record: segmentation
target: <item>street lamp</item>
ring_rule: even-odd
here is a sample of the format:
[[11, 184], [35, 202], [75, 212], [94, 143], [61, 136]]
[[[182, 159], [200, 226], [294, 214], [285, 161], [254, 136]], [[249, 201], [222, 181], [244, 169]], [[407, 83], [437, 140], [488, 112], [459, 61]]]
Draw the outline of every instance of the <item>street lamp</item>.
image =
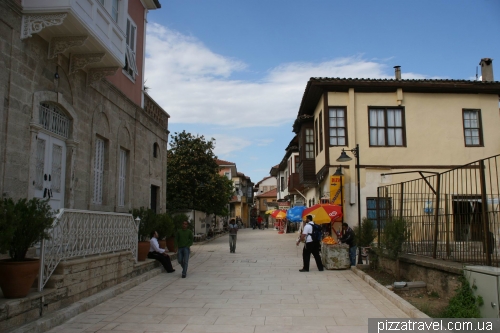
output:
[[[360, 199], [361, 195], [360, 190], [360, 176], [359, 153], [359, 144], [356, 144], [356, 148], [346, 150], [353, 153], [356, 158], [357, 180], [357, 190], [358, 212], [358, 232], [361, 233], [361, 204]], [[347, 162], [353, 159], [347, 155], [345, 149], [342, 149], [341, 156], [335, 161], [340, 162]], [[358, 259], [357, 264], [363, 264], [362, 259], [361, 247], [358, 247]]]

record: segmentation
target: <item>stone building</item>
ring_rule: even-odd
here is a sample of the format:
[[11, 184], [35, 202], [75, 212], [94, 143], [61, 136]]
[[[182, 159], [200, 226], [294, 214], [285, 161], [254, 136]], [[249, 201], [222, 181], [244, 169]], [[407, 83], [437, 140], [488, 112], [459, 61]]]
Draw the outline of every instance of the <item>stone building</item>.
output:
[[0, 96], [2, 103], [0, 110], [0, 189], [4, 197], [23, 198], [49, 198], [53, 209], [66, 208], [112, 212], [125, 212], [142, 206], [150, 207], [158, 212], [165, 212], [166, 178], [166, 154], [168, 135], [168, 114], [152, 100], [144, 90], [144, 76], [146, 21], [148, 11], [160, 8], [159, 0], [84, 0], [66, 1], [2, 0], [0, 4]]

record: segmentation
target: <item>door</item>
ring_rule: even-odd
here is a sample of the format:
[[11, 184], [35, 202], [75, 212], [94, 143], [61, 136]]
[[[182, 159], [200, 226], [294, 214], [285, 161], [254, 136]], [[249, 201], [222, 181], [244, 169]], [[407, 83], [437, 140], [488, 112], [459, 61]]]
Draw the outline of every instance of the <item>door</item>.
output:
[[37, 146], [35, 188], [35, 197], [45, 199], [49, 199], [49, 203], [53, 210], [58, 210], [64, 207], [65, 170], [66, 152], [66, 145], [63, 141], [44, 133], [37, 134]]

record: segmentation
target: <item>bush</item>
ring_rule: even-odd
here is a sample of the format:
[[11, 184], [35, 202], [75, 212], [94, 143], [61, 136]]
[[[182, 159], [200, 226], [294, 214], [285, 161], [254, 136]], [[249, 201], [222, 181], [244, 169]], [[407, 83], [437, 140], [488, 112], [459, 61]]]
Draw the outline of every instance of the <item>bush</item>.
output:
[[42, 200], [38, 198], [26, 199], [21, 199], [15, 202], [10, 198], [6, 198], [0, 201], [0, 253], [8, 252], [12, 260], [17, 261], [23, 261], [29, 248], [44, 239], [51, 239], [47, 231], [53, 224], [54, 218], [54, 213], [47, 200]]
[[143, 207], [138, 208], [140, 209], [133, 209], [131, 213], [133, 214], [134, 221], [138, 216], [141, 220], [139, 224], [138, 235], [138, 241], [145, 241], [149, 240], [151, 232], [154, 231], [157, 226], [157, 218], [156, 214], [153, 210]]
[[[475, 297], [472, 291], [470, 284], [464, 276], [462, 276], [458, 279], [461, 283], [461, 287], [457, 289], [456, 295], [450, 299], [449, 303], [441, 315], [442, 318], [481, 318], [479, 310], [479, 306], [483, 305], [483, 299], [479, 296]], [[473, 285], [472, 288], [476, 288]]]
[[366, 247], [370, 247], [373, 242], [375, 238], [376, 230], [371, 220], [365, 217], [362, 221], [361, 230], [362, 231], [358, 232], [360, 230], [355, 231], [356, 238], [356, 244], [357, 246]]
[[386, 250], [388, 255], [393, 258], [397, 258], [402, 249], [404, 243], [410, 236], [410, 232], [408, 224], [406, 220], [402, 218], [392, 218], [386, 222], [381, 237], [381, 241], [382, 245]]
[[156, 223], [157, 223], [155, 230], [158, 232], [158, 239], [161, 240], [172, 237], [175, 233], [175, 229], [174, 222], [172, 218], [169, 214], [165, 213], [161, 214], [158, 214]]

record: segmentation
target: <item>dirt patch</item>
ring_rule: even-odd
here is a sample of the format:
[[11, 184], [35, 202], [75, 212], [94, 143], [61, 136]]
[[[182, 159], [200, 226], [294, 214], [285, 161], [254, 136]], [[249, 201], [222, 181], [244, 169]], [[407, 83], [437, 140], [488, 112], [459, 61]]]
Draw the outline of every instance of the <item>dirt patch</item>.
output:
[[[438, 318], [450, 301], [434, 292], [428, 292], [426, 288], [419, 288], [410, 290], [396, 291], [396, 294], [407, 301], [421, 311], [433, 318]], [[393, 275], [381, 270], [371, 269], [364, 269], [363, 271], [384, 286], [392, 285], [393, 283], [397, 281]]]

